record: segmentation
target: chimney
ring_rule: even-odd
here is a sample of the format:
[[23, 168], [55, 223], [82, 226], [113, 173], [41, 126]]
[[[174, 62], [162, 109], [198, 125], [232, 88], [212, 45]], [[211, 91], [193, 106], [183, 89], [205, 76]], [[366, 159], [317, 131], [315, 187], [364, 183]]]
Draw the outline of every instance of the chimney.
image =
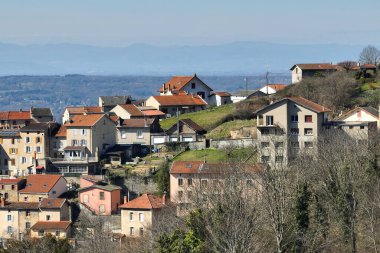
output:
[[165, 82], [162, 87], [163, 93], [165, 93]]
[[129, 201], [127, 201], [127, 196], [124, 196], [124, 199], [123, 204], [125, 204]]
[[5, 206], [5, 199], [3, 196], [0, 200], [0, 206], [3, 207]]
[[166, 205], [166, 191], [165, 191], [162, 196], [162, 201], [163, 205]]

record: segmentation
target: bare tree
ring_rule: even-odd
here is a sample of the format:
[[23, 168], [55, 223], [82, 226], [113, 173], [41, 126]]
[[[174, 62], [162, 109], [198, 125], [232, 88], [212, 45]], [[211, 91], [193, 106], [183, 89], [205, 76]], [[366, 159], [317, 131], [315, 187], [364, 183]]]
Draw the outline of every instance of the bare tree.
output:
[[343, 61], [341, 62], [340, 62], [336, 65], [338, 65], [346, 70], [347, 72], [351, 70], [358, 65], [357, 64], [355, 61]]
[[379, 63], [380, 57], [380, 50], [375, 47], [371, 45], [369, 45], [363, 49], [360, 54], [359, 58], [359, 62], [362, 64], [372, 64], [376, 65]]

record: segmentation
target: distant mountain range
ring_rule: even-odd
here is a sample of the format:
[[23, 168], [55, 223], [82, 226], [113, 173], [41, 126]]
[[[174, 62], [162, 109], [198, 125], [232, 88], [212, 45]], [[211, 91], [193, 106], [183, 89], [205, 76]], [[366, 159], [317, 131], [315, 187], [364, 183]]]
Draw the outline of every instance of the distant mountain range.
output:
[[155, 46], [144, 44], [134, 44], [127, 47], [101, 47], [73, 44], [28, 45], [24, 46], [11, 44], [0, 43], [0, 75], [54, 75], [75, 74], [108, 75], [177, 75], [197, 73], [203, 75], [241, 75], [258, 74], [267, 71], [278, 73], [289, 73], [289, 69], [294, 63], [313, 62], [336, 62], [344, 60], [356, 60], [364, 45], [342, 45], [332, 44], [300, 45], [278, 44], [263, 42], [237, 42], [227, 44], [204, 46]]

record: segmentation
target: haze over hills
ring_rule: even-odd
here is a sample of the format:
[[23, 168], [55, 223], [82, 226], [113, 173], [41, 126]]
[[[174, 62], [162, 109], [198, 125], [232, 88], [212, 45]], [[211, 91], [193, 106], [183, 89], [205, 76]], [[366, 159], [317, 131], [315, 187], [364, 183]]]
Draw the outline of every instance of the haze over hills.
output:
[[289, 69], [294, 63], [307, 62], [336, 62], [344, 60], [356, 60], [364, 45], [312, 44], [295, 45], [260, 42], [236, 42], [227, 44], [202, 46], [155, 46], [144, 44], [135, 44], [125, 47], [102, 47], [74, 44], [20, 45], [0, 43], [0, 75], [61, 75], [75, 73], [79, 74], [104, 75], [176, 75], [197, 73], [204, 75], [236, 75], [261, 74], [267, 71], [278, 73], [289, 73]]

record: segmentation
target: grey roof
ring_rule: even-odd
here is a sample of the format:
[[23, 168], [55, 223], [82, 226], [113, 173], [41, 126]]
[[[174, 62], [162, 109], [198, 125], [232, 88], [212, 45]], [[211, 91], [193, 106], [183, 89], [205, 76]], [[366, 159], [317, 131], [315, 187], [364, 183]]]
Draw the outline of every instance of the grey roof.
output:
[[47, 131], [49, 128], [49, 123], [37, 123], [33, 122], [29, 124], [30, 125], [25, 126], [20, 129], [21, 132], [32, 131]]
[[366, 107], [362, 107], [364, 110], [375, 116], [379, 117], [379, 111], [376, 109], [370, 106]]
[[100, 100], [101, 99], [103, 103], [101, 104], [104, 106], [110, 106], [115, 105], [115, 106], [119, 104], [126, 104], [131, 101], [131, 96], [100, 96]]
[[33, 108], [32, 106], [31, 111], [31, 113], [33, 117], [53, 117], [53, 114], [50, 108]]
[[106, 185], [100, 185], [97, 184], [93, 185], [86, 187], [78, 189], [78, 191], [82, 191], [93, 188], [99, 189], [107, 191], [111, 191], [121, 189], [121, 187], [114, 185], [110, 184]]
[[19, 137], [20, 135], [18, 130], [0, 130], [0, 137]]

